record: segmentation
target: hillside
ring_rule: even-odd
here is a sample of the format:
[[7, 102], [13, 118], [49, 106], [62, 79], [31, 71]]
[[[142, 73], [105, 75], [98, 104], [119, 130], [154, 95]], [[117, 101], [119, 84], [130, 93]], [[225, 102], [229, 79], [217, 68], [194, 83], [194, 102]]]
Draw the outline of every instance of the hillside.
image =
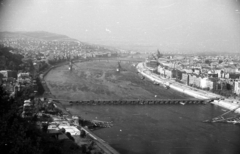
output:
[[9, 32], [5, 31], [7, 32], [0, 32], [0, 38], [31, 38], [43, 40], [50, 41], [78, 41], [75, 39], [69, 38], [68, 36], [59, 34], [51, 33], [42, 31], [30, 32]]
[[18, 49], [16, 49], [9, 47], [4, 47], [0, 46], [0, 70], [8, 69], [11, 70], [19, 70], [22, 63], [22, 60], [23, 56], [19, 54], [15, 54], [11, 53], [13, 51], [18, 52]]
[[[82, 49], [86, 49], [86, 51], [108, 52], [112, 52], [114, 53], [122, 51], [116, 48], [102, 45], [93, 44], [79, 41], [76, 39], [71, 38], [65, 35], [57, 34], [43, 31], [27, 32], [21, 32], [23, 31], [17, 32], [12, 32], [6, 31], [4, 32], [0, 32], [0, 41], [1, 43], [14, 48], [21, 48], [21, 50], [38, 50], [40, 45], [43, 47], [42, 43], [38, 44], [39, 42], [37, 41], [42, 41], [51, 42], [53, 43], [52, 45], [47, 48], [40, 48], [46, 50], [44, 51], [50, 50], [54, 50], [56, 49], [55, 44], [53, 42], [71, 42], [71, 43], [75, 42], [75, 45], [78, 44], [73, 48], [77, 49], [81, 50]], [[63, 48], [59, 46], [59, 43], [57, 49], [63, 49]], [[81, 49], [79, 49], [79, 44], [81, 47]], [[28, 40], [33, 40], [29, 42]], [[15, 42], [16, 40], [17, 38], [17, 42]], [[38, 42], [34, 42], [34, 40], [36, 41]]]

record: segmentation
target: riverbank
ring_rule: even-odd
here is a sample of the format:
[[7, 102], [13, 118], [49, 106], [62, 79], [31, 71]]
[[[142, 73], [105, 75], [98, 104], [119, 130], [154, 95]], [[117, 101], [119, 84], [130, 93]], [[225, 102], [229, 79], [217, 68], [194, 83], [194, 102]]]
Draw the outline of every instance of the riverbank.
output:
[[[191, 87], [188, 86], [169, 79], [162, 78], [158, 75], [154, 73], [149, 69], [146, 66], [144, 62], [140, 63], [136, 66], [136, 67], [139, 73], [143, 75], [145, 77], [149, 79], [153, 82], [156, 82], [163, 85], [169, 86], [169, 88], [171, 88], [175, 90], [194, 97], [198, 99], [211, 99], [213, 100], [211, 103], [218, 106], [222, 107], [229, 110], [232, 110], [239, 106], [240, 102], [240, 100], [234, 99], [228, 99], [220, 95], [219, 95], [209, 92]], [[235, 110], [235, 114], [236, 113], [240, 114], [240, 109]]]
[[[224, 100], [215, 100], [212, 102], [211, 103], [217, 106], [219, 106], [226, 109], [234, 111], [232, 110], [235, 110], [234, 113], [240, 114], [240, 108], [239, 108], [240, 106], [240, 101], [238, 100], [230, 99], [226, 99]], [[237, 107], [238, 109], [236, 109]]]
[[[84, 145], [87, 142], [87, 144], [90, 144], [94, 142], [95, 147], [95, 148], [99, 149], [97, 151], [102, 154], [119, 154], [118, 152], [109, 145], [105, 141], [98, 137], [92, 132], [87, 128], [81, 127], [80, 125], [76, 125], [76, 128], [80, 131], [84, 131], [89, 138], [87, 141], [82, 139], [79, 138], [79, 135], [73, 135], [74, 138], [76, 143], [80, 146]], [[47, 85], [44, 78], [51, 70], [57, 67], [59, 67], [68, 63], [66, 62], [49, 67], [44, 71], [40, 73], [40, 80], [43, 87], [45, 91], [43, 95], [44, 97], [51, 98], [55, 98], [54, 94], [53, 96]], [[66, 109], [62, 103], [60, 102], [58, 103], [54, 103], [55, 106], [62, 111], [62, 113], [66, 116], [71, 120], [72, 114], [68, 111]], [[75, 62], [84, 62], [79, 60]], [[86, 145], [89, 146], [91, 145]], [[65, 119], [66, 121], [66, 117]], [[93, 142], [91, 142], [92, 140]]]
[[[170, 89], [166, 89], [162, 86], [154, 85], [150, 80], [141, 80], [136, 72], [136, 68], [130, 65], [129, 62], [121, 62], [121, 66], [126, 71], [120, 72], [116, 72], [117, 62], [95, 61], [94, 63], [90, 62], [76, 64], [75, 70], [71, 73], [69, 73], [66, 66], [59, 67], [50, 71], [45, 78], [46, 82], [50, 89], [52, 94], [58, 98], [67, 100], [64, 105], [72, 114], [77, 115], [85, 119], [92, 119], [108, 121], [112, 121], [114, 126], [108, 129], [100, 129], [93, 132], [95, 134], [108, 143], [115, 149], [121, 153], [128, 154], [143, 154], [150, 153], [155, 154], [159, 153], [164, 154], [170, 154], [185, 153], [194, 154], [197, 150], [199, 154], [214, 153], [226, 153], [237, 154], [236, 149], [239, 147], [233, 146], [239, 142], [236, 134], [240, 129], [234, 125], [218, 123], [214, 124], [204, 123], [202, 121], [213, 118], [225, 112], [219, 107], [214, 106], [210, 104], [204, 105], [128, 105], [95, 105], [91, 106], [87, 105], [70, 105], [68, 100], [91, 100], [97, 98], [105, 99], [105, 93], [97, 93], [100, 91], [104, 92], [108, 89], [115, 93], [109, 93], [108, 98], [113, 99], [126, 98], [128, 95], [135, 98], [139, 98], [139, 90], [145, 99], [154, 98], [155, 94], [160, 99], [186, 99], [193, 98]], [[90, 85], [99, 90], [86, 89]], [[108, 88], [109, 85], [113, 85], [114, 90]]]

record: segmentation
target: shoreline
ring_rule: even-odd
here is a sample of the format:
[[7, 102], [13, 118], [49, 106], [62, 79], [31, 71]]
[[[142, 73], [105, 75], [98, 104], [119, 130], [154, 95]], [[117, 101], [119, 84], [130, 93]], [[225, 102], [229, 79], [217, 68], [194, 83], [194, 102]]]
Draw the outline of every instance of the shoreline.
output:
[[[87, 128], [81, 127], [81, 126], [77, 129], [82, 130], [84, 130], [89, 137], [93, 140], [94, 140], [96, 144], [103, 152], [103, 154], [119, 154], [119, 152], [118, 152], [113, 148], [106, 142], [102, 139], [97, 136], [91, 131]], [[55, 96], [51, 94], [51, 92], [46, 83], [44, 77], [53, 69], [60, 66], [65, 65], [68, 63], [66, 62], [62, 62], [64, 63], [57, 64], [50, 67], [43, 71], [39, 74], [40, 81], [44, 89], [44, 91], [43, 96], [46, 97], [45, 93], [47, 96], [51, 96], [53, 99]], [[55, 103], [54, 103], [57, 107], [57, 108], [61, 110], [64, 114], [72, 116], [71, 112], [66, 109], [61, 101], [59, 101], [60, 105]], [[83, 62], [88, 61], [90, 60], [77, 60], [74, 62]]]
[[194, 97], [198, 99], [210, 99], [214, 100], [210, 103], [212, 104], [230, 110], [232, 110], [237, 109], [234, 112], [238, 114], [240, 114], [240, 108], [236, 109], [237, 107], [240, 107], [239, 102], [240, 104], [240, 100], [232, 99], [228, 99], [220, 95], [219, 95], [209, 92], [191, 87], [188, 86], [177, 82], [172, 80], [160, 78], [157, 74], [151, 73], [151, 72], [146, 66], [144, 62], [140, 62], [136, 67], [137, 71], [145, 77], [149, 79], [154, 82], [156, 82], [160, 84], [169, 86], [169, 88], [171, 88], [177, 91]]
[[[109, 148], [104, 146], [105, 145], [107, 145], [112, 148], [109, 144], [100, 138], [99, 139], [98, 141], [102, 141], [102, 143], [98, 142], [97, 143], [97, 144], [100, 148], [102, 144], [103, 145], [102, 148], [102, 149]], [[45, 74], [46, 76], [47, 74], [50, 70], [62, 65], [65, 65], [67, 63], [63, 64], [60, 64], [56, 66], [54, 66], [50, 68], [49, 69]], [[90, 134], [94, 135], [93, 136], [93, 137], [97, 136], [95, 134], [91, 132]], [[232, 107], [234, 106], [231, 107], [230, 105], [231, 109], [232, 109], [236, 107], [237, 106]], [[163, 82], [167, 80], [162, 80], [162, 83], [165, 83]], [[63, 105], [64, 106], [61, 102], [59, 105]], [[222, 104], [220, 103], [216, 103], [216, 105], [218, 104]], [[45, 82], [46, 88], [47, 86]], [[52, 92], [48, 93], [51, 94], [51, 93]], [[55, 96], [52, 97], [55, 98]], [[48, 90], [50, 91], [49, 88]], [[239, 112], [240, 114], [240, 109]], [[154, 77], [153, 79], [155, 79]], [[170, 86], [172, 86], [171, 84]], [[202, 97], [201, 99], [203, 99]], [[236, 111], [238, 111], [237, 109]], [[87, 130], [86, 132], [88, 132]], [[106, 151], [105, 153], [107, 153]], [[96, 142], [96, 139], [95, 140]]]
[[[240, 106], [239, 102], [229, 99], [227, 100], [215, 100], [212, 102], [210, 102], [214, 105], [219, 106], [226, 109], [231, 110], [235, 110], [234, 113], [240, 114]], [[239, 109], [236, 109], [237, 108]]]

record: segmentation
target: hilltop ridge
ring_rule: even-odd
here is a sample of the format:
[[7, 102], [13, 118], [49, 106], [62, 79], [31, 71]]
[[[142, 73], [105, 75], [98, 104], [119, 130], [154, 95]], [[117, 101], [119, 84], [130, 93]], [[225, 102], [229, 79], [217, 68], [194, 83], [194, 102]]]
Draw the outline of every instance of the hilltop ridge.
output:
[[0, 32], [0, 38], [20, 38], [18, 37], [25, 38], [31, 38], [43, 40], [50, 41], [77, 41], [79, 40], [75, 39], [69, 37], [65, 35], [52, 33], [44, 31], [30, 31], [32, 32], [18, 31], [14, 32], [4, 31], [5, 32]]
[[22, 39], [29, 40], [27, 39], [33, 40], [47, 41], [72, 42], [76, 42], [85, 46], [92, 48], [92, 47], [100, 49], [100, 48], [114, 51], [121, 51], [121, 49], [115, 47], [98, 44], [93, 44], [89, 42], [83, 42], [76, 39], [70, 37], [66, 35], [53, 33], [45, 31], [13, 31], [15, 32], [9, 31], [0, 31], [0, 40], [3, 39]]

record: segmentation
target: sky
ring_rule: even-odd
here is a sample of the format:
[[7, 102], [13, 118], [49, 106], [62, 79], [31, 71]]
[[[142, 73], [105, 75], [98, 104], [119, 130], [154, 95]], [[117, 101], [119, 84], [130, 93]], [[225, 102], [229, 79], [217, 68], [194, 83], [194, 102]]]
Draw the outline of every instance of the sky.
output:
[[113, 46], [125, 49], [144, 51], [153, 51], [158, 49], [164, 52], [172, 51], [182, 53], [186, 52], [190, 53], [199, 52], [240, 52], [240, 0], [2, 0], [0, 8], [0, 31], [44, 31], [66, 35], [84, 42]]

